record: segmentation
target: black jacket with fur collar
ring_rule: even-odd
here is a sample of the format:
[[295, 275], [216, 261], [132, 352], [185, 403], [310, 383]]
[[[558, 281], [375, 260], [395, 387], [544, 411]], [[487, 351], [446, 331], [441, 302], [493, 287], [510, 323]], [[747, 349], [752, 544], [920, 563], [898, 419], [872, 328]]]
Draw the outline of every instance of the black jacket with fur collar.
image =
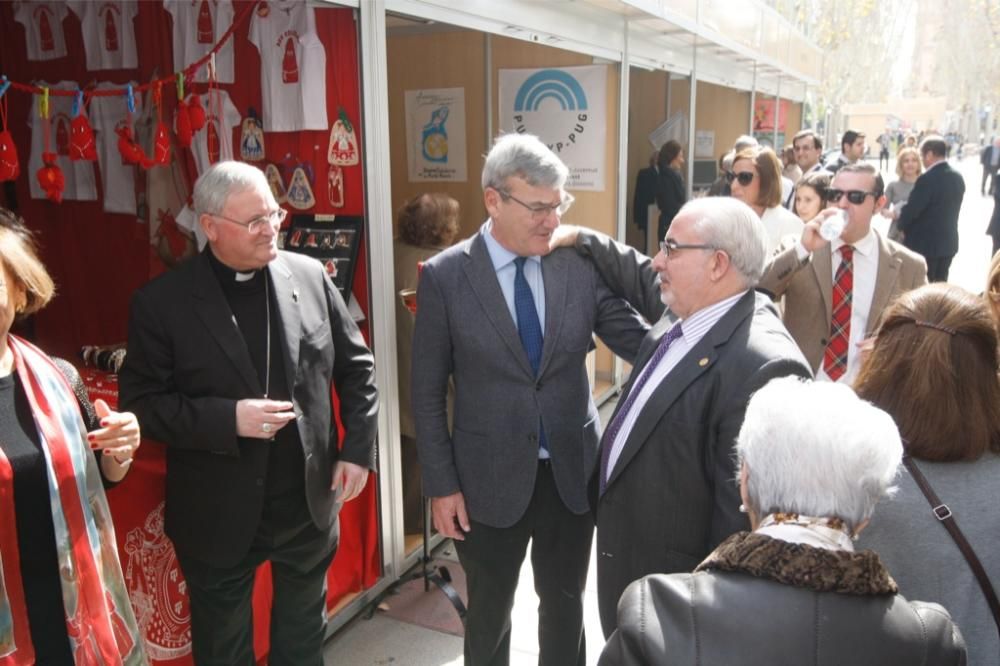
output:
[[622, 597], [618, 609], [618, 626], [601, 655], [600, 666], [624, 664], [727, 666], [742, 664], [777, 666], [829, 665], [874, 666], [900, 665], [915, 666], [965, 665], [966, 661], [964, 640], [945, 609], [935, 603], [909, 602], [897, 592], [896, 584], [874, 553], [833, 551], [781, 541], [764, 535], [742, 532], [729, 537], [691, 574], [649, 575], [631, 584]]

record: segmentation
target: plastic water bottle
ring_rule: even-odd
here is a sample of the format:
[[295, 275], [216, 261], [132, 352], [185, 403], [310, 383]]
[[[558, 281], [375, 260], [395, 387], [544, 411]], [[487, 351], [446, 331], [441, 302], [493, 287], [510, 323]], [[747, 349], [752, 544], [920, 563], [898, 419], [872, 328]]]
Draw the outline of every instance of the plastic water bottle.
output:
[[822, 238], [828, 242], [831, 242], [840, 236], [847, 224], [847, 211], [842, 209], [838, 209], [836, 214], [829, 216], [822, 222], [819, 233]]

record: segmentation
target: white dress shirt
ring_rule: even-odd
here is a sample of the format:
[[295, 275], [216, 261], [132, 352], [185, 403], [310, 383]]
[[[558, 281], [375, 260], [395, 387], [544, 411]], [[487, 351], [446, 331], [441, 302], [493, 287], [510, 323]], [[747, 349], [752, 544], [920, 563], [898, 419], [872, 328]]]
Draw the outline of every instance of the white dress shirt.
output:
[[[878, 240], [874, 231], [869, 229], [868, 234], [854, 244], [853, 265], [853, 285], [851, 325], [848, 349], [847, 371], [837, 381], [851, 386], [859, 371], [861, 359], [858, 344], [865, 339], [870, 311], [878, 274]], [[842, 260], [839, 250], [845, 244], [838, 238], [831, 242], [831, 262], [832, 278], [835, 284], [837, 271]], [[816, 380], [832, 381], [824, 370], [822, 361], [816, 373]]]
[[[607, 471], [609, 478], [639, 415], [647, 402], [660, 385], [687, 354], [736, 303], [747, 292], [741, 292], [700, 310], [683, 320], [675, 322], [674, 326], [681, 325], [682, 335], [673, 342], [668, 350], [655, 368], [631, 406], [613, 443], [609, 456]], [[647, 368], [638, 366], [633, 369], [633, 373], [643, 373]]]

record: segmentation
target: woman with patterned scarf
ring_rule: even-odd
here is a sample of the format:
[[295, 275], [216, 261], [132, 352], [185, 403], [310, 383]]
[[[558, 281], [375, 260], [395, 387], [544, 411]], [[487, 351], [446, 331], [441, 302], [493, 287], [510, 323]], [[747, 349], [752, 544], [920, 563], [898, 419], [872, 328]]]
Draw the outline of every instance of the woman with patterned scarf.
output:
[[602, 654], [600, 665], [635, 664], [725, 666], [733, 664], [849, 664], [853, 666], [882, 666], [888, 664], [965, 665], [967, 652], [961, 635], [946, 610], [937, 604], [907, 601], [875, 552], [854, 549], [854, 538], [867, 526], [879, 497], [889, 492], [902, 458], [901, 439], [890, 416], [858, 398], [848, 386], [788, 377], [771, 381], [750, 399], [736, 445], [741, 496], [754, 532], [740, 532], [727, 538], [690, 574], [651, 575], [634, 582], [624, 593], [618, 605], [619, 625]]
[[134, 414], [112, 412], [102, 400], [94, 403], [100, 426], [88, 434], [77, 398], [63, 373], [43, 351], [9, 332], [14, 319], [40, 310], [54, 294], [53, 282], [38, 259], [31, 236], [18, 217], [0, 207], [0, 503], [0, 665], [65, 664], [108, 666], [144, 664], [148, 662], [124, 582], [102, 481], [115, 482], [124, 478], [139, 443], [139, 429]]

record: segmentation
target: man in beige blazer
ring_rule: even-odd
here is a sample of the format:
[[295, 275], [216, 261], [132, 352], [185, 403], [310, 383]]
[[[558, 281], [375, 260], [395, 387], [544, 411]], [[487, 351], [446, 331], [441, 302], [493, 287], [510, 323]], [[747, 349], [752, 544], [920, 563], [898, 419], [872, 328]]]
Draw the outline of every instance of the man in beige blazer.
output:
[[[865, 163], [844, 165], [837, 173], [828, 192], [831, 207], [821, 212], [816, 219], [806, 222], [800, 239], [786, 242], [773, 256], [757, 288], [778, 299], [784, 297], [784, 323], [804, 354], [818, 378], [852, 383], [860, 367], [859, 344], [875, 333], [884, 309], [899, 294], [927, 283], [926, 262], [921, 256], [884, 237], [871, 226], [871, 220], [885, 205], [883, 178], [874, 167]], [[844, 247], [854, 248], [850, 258], [851, 270], [850, 321], [846, 371], [832, 371], [827, 360], [835, 302], [834, 285], [845, 254]], [[839, 237], [829, 242], [819, 234], [823, 221], [846, 210], [848, 221]]]

